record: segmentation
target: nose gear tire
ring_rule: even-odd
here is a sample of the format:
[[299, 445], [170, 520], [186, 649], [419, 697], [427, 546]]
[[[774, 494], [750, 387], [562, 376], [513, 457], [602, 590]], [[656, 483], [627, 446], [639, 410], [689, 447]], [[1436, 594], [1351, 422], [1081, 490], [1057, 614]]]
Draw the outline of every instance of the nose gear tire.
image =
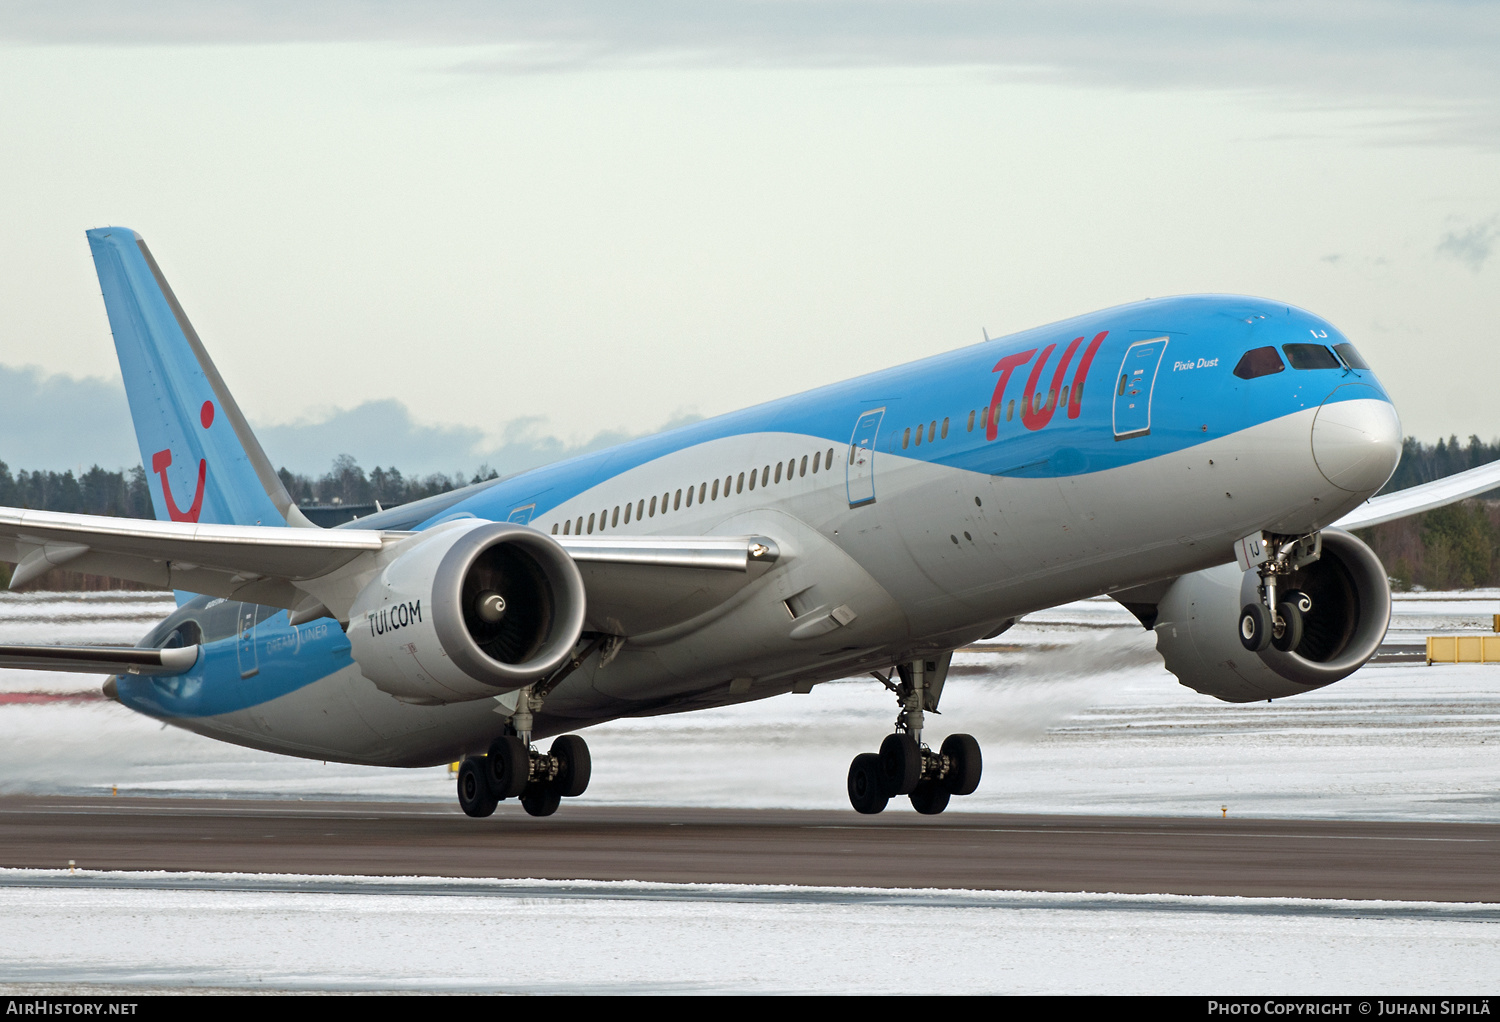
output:
[[1281, 621], [1279, 629], [1273, 633], [1272, 644], [1278, 651], [1287, 652], [1295, 650], [1302, 640], [1304, 629], [1303, 616], [1297, 602], [1290, 600], [1278, 602], [1277, 608]]
[[1242, 608], [1239, 618], [1239, 633], [1240, 641], [1246, 650], [1259, 653], [1269, 647], [1271, 639], [1271, 623], [1266, 609], [1258, 603], [1249, 603]]

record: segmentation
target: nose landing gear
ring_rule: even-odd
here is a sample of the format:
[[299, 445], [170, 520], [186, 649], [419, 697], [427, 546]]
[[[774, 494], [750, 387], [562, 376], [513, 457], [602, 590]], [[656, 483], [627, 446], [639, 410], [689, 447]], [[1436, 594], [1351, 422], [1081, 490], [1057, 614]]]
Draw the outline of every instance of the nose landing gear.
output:
[[848, 776], [848, 792], [852, 807], [863, 815], [883, 812], [892, 797], [907, 795], [916, 811], [927, 816], [943, 812], [953, 795], [968, 795], [977, 789], [983, 768], [979, 745], [972, 736], [961, 734], [949, 735], [936, 753], [922, 743], [925, 712], [937, 712], [937, 706], [952, 653], [935, 660], [919, 660], [897, 665], [899, 684], [878, 674], [874, 676], [896, 694], [901, 708], [896, 721], [896, 731], [885, 738], [878, 754], [867, 753], [854, 757]]
[[1301, 642], [1304, 632], [1304, 616], [1312, 610], [1312, 600], [1305, 592], [1291, 588], [1278, 596], [1278, 582], [1321, 557], [1321, 533], [1298, 537], [1255, 534], [1239, 541], [1235, 547], [1242, 570], [1256, 569], [1261, 580], [1257, 592], [1260, 600], [1243, 606], [1239, 618], [1239, 634], [1242, 645], [1249, 651], [1259, 653], [1271, 646], [1284, 653], [1295, 650]]

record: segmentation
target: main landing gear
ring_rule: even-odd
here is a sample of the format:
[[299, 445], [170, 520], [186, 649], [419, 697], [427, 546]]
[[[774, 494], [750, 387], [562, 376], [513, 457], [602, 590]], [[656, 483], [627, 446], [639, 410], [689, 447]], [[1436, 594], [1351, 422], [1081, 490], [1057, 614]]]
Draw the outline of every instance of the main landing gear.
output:
[[508, 733], [493, 741], [486, 756], [468, 757], [460, 765], [457, 784], [460, 807], [470, 817], [486, 817], [494, 813], [499, 801], [517, 796], [528, 815], [543, 817], [556, 813], [562, 798], [582, 796], [589, 782], [592, 764], [586, 741], [577, 735], [559, 736], [545, 755], [537, 751], [531, 743], [534, 714], [540, 710], [547, 695], [596, 651], [603, 649], [601, 666], [610, 662], [622, 642], [617, 636], [595, 635], [545, 681], [522, 687], [516, 694], [516, 707], [508, 722]]
[[485, 756], [464, 758], [459, 770], [457, 785], [459, 803], [464, 812], [471, 817], [485, 817], [493, 814], [499, 801], [517, 796], [525, 811], [532, 816], [548, 816], [556, 811], [562, 797], [575, 797], [584, 793], [590, 780], [591, 760], [586, 741], [577, 735], [565, 735], [555, 739], [547, 754], [539, 753], [515, 735], [498, 737]]
[[906, 794], [918, 813], [931, 816], [943, 812], [953, 795], [967, 795], [976, 790], [982, 774], [980, 746], [972, 736], [961, 734], [948, 735], [937, 754], [921, 743], [925, 712], [935, 712], [952, 653], [937, 660], [919, 660], [898, 665], [899, 685], [878, 674], [874, 676], [896, 694], [901, 707], [894, 732], [885, 738], [878, 753], [864, 753], [853, 758], [848, 777], [848, 793], [853, 808], [864, 815], [883, 812], [891, 798]]
[[1321, 534], [1299, 537], [1268, 535], [1247, 537], [1237, 544], [1237, 553], [1246, 571], [1254, 566], [1261, 580], [1257, 589], [1258, 601], [1246, 604], [1241, 611], [1239, 619], [1239, 638], [1248, 651], [1259, 653], [1271, 646], [1282, 652], [1294, 651], [1300, 644], [1304, 634], [1304, 617], [1313, 609], [1313, 602], [1306, 593], [1292, 587], [1278, 592], [1278, 581], [1319, 558], [1321, 551]]

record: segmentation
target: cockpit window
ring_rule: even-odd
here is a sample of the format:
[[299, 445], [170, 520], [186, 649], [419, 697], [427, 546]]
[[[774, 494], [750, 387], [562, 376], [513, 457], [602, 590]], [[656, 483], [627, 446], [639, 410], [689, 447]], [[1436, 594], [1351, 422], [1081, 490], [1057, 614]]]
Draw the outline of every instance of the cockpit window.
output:
[[1234, 375], [1243, 379], [1251, 379], [1284, 371], [1285, 366], [1275, 348], [1268, 346], [1247, 351], [1241, 358], [1233, 371]]
[[1370, 367], [1351, 343], [1345, 342], [1334, 346], [1335, 351], [1351, 369], [1360, 370], [1369, 370]]
[[1293, 369], [1302, 370], [1340, 368], [1342, 364], [1326, 346], [1308, 343], [1282, 345], [1287, 358]]

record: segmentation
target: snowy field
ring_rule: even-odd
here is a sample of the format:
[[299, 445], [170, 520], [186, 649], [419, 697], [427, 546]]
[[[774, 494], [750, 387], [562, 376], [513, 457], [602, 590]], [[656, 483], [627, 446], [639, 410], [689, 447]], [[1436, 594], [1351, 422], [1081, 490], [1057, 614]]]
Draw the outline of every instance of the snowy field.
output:
[[1161, 896], [1089, 895], [573, 882], [102, 874], [0, 870], [0, 993], [107, 987], [451, 991], [538, 993], [1084, 993], [1450, 995], [1491, 993], [1500, 956], [1500, 908], [1492, 906]]
[[[982, 652], [960, 652], [929, 734], [935, 741], [953, 730], [974, 733], [984, 746], [985, 779], [975, 796], [955, 800], [950, 810], [1218, 816], [1226, 805], [1233, 816], [1500, 821], [1500, 666], [1372, 665], [1330, 688], [1269, 704], [1229, 705], [1185, 689], [1162, 667], [1151, 636], [1114, 602], [1100, 598], [1029, 617]], [[400, 770], [326, 764], [253, 752], [165, 727], [100, 698], [98, 676], [0, 671], [0, 791], [42, 793], [182, 794], [286, 797], [451, 800], [453, 783], [446, 769]], [[728, 709], [615, 722], [586, 731], [594, 759], [593, 781], [584, 801], [601, 804], [843, 808], [847, 765], [855, 754], [876, 748], [895, 716], [894, 699], [872, 680], [852, 680]], [[151, 594], [53, 595], [0, 595], [0, 642], [134, 642], [172, 606]], [[1500, 590], [1398, 597], [1389, 642], [1418, 642], [1429, 633], [1487, 630], [1500, 605]], [[912, 811], [898, 800], [889, 811]]]
[[[1193, 897], [360, 878], [65, 873], [0, 869], [0, 992], [216, 988], [562, 992], [1003, 992], [1268, 994], [1487, 993], [1500, 965], [1500, 906]], [[1162, 667], [1151, 638], [1111, 600], [1088, 600], [1032, 617], [981, 650], [959, 653], [930, 735], [970, 731], [984, 744], [985, 774], [979, 791], [948, 810], [1148, 815], [1274, 817], [1500, 821], [1500, 666], [1374, 665], [1323, 691], [1271, 704], [1227, 705], [1184, 689]], [[400, 771], [306, 762], [243, 750], [159, 725], [98, 697], [98, 677], [0, 671], [0, 791], [39, 793], [101, 793], [300, 798], [453, 800], [447, 769]], [[730, 709], [615, 723], [588, 730], [595, 775], [584, 801], [602, 804], [844, 808], [847, 762], [889, 731], [895, 703], [874, 681], [852, 680]], [[87, 596], [0, 595], [0, 642], [134, 642], [172, 606], [149, 593]], [[1426, 634], [1488, 630], [1500, 590], [1400, 597], [1389, 642], [1418, 643]], [[498, 955], [524, 932], [526, 945], [560, 954]], [[900, 799], [887, 812], [912, 812]]]

